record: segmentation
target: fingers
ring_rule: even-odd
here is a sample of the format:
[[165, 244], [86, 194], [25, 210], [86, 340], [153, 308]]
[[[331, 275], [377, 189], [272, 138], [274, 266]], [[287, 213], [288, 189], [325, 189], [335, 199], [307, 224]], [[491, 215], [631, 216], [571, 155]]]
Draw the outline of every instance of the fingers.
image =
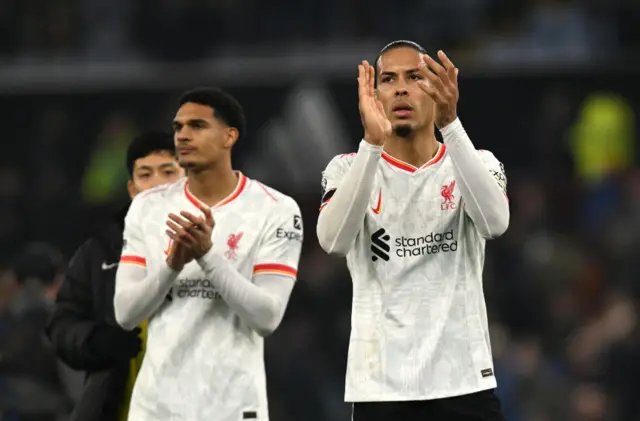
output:
[[440, 104], [452, 103], [457, 101], [457, 80], [458, 70], [444, 52], [440, 50], [437, 55], [442, 62], [442, 65], [426, 54], [423, 57], [423, 61], [427, 68], [426, 77], [428, 82], [420, 82], [419, 85], [422, 90], [429, 95], [435, 101]]
[[199, 208], [203, 213], [205, 218], [204, 220], [207, 226], [211, 228], [213, 228], [215, 224], [212, 214], [211, 209], [207, 206], [201, 204], [200, 203]]
[[360, 101], [362, 102], [368, 93], [368, 89], [367, 85], [368, 81], [367, 76], [367, 71], [363, 60], [362, 64], [358, 65], [358, 74], [359, 92], [358, 90]]
[[171, 213], [167, 216], [173, 223], [179, 225], [184, 231], [188, 231], [192, 229], [193, 228], [193, 224], [191, 222], [186, 220], [175, 214]]
[[441, 78], [445, 78], [448, 77], [446, 70], [444, 67], [428, 55], [426, 53], [423, 57], [424, 62], [427, 66], [429, 70], [430, 70]]
[[363, 62], [366, 64], [368, 71], [369, 81], [368, 79], [369, 94], [370, 98], [375, 98], [375, 78], [376, 78], [374, 66], [370, 65], [367, 61]]
[[445, 85], [442, 79], [438, 76], [432, 72], [428, 71], [427, 70], [426, 75], [426, 76], [429, 82], [427, 85], [429, 85], [441, 92], [444, 92], [446, 89]]
[[440, 90], [433, 85], [429, 83], [425, 83], [424, 81], [419, 81], [418, 86], [433, 99], [436, 103], [440, 104], [444, 104], [448, 102], [444, 95], [442, 94]]
[[456, 87], [457, 85], [457, 80], [458, 70], [452, 62], [442, 50], [438, 51], [438, 56], [445, 68], [449, 79]]
[[375, 98], [375, 69], [365, 60], [358, 66], [359, 72], [358, 80], [359, 84], [359, 95], [361, 102], [365, 101], [366, 99]]
[[454, 69], [455, 69], [455, 67], [451, 61], [444, 52], [445, 51], [440, 50], [437, 54], [444, 67], [447, 71]]
[[457, 87], [457, 69], [453, 63], [448, 58], [443, 51], [439, 51], [438, 55], [444, 65], [440, 64], [428, 55], [423, 55], [423, 60], [429, 71], [427, 73], [435, 74], [442, 82], [446, 86]]
[[166, 230], [167, 235], [175, 242], [187, 246], [191, 246], [196, 244], [196, 240], [192, 234], [187, 230], [180, 225], [170, 220], [169, 219], [166, 223], [170, 230]]
[[186, 218], [192, 225], [195, 228], [205, 231], [207, 227], [204, 218], [198, 217], [186, 211], [181, 211], [180, 213], [182, 217]]

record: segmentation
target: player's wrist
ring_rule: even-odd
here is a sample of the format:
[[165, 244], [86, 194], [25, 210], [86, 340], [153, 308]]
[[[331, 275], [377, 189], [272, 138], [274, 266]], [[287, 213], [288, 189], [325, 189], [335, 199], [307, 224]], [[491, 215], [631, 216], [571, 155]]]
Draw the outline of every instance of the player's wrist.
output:
[[443, 136], [444, 137], [453, 134], [463, 128], [460, 120], [457, 116], [456, 118], [446, 124], [443, 125], [439, 130]]
[[373, 138], [366, 134], [365, 135], [363, 138], [364, 141], [369, 144], [373, 146], [382, 147], [384, 144], [384, 139], [379, 139]]
[[369, 142], [365, 139], [362, 139], [359, 146], [359, 151], [363, 151], [363, 152], [374, 155], [381, 155], [381, 154], [383, 150], [383, 145], [379, 145], [373, 144]]
[[165, 260], [167, 267], [173, 271], [178, 272], [182, 271], [183, 267], [184, 269], [184, 264], [181, 264], [177, 262], [173, 259], [169, 257], [168, 256]]
[[216, 262], [216, 257], [219, 257], [215, 251], [213, 245], [208, 251], [201, 256], [195, 259], [199, 266], [205, 271], [212, 269]]

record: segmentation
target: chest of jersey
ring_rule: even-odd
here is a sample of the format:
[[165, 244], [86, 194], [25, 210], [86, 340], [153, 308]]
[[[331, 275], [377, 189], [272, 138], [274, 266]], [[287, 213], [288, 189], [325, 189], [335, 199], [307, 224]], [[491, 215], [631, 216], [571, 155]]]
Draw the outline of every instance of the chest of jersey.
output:
[[365, 220], [363, 232], [370, 238], [364, 239], [371, 243], [372, 260], [388, 260], [390, 254], [400, 258], [426, 256], [443, 252], [456, 251], [463, 205], [450, 161], [446, 159], [431, 167], [410, 171], [399, 169], [382, 162], [378, 169]]
[[[226, 258], [244, 277], [250, 280], [265, 222], [265, 218], [258, 213], [246, 212], [240, 212], [237, 204], [231, 204], [221, 208], [212, 210], [215, 226], [212, 232], [212, 243], [215, 251]], [[158, 209], [148, 219], [144, 233], [147, 249], [153, 251], [147, 259], [149, 270], [153, 270], [157, 266], [163, 264], [172, 247], [172, 241], [166, 233], [167, 228], [166, 223], [170, 212], [179, 215], [180, 211], [185, 210], [199, 217], [201, 213], [193, 204], [185, 200], [174, 203], [167, 203], [163, 209]], [[195, 300], [212, 301], [219, 300], [220, 297], [212, 282], [197, 262], [193, 260], [187, 264], [179, 274], [171, 293], [169, 299], [175, 301], [186, 300], [181, 304], [190, 304]]]

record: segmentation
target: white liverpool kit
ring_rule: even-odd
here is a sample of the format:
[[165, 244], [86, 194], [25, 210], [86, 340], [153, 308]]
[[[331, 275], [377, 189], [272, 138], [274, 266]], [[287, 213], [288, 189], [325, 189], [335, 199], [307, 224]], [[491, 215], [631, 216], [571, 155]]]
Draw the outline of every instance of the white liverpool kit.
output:
[[[344, 221], [325, 249], [332, 249], [341, 241], [351, 243], [340, 246], [346, 257], [353, 284], [352, 328], [349, 348], [345, 400], [349, 402], [426, 400], [462, 395], [496, 387], [482, 282], [485, 242], [482, 223], [474, 222], [467, 211], [475, 197], [472, 183], [466, 183], [464, 170], [458, 171], [448, 144], [441, 144], [431, 160], [419, 168], [398, 160], [362, 141], [358, 154], [348, 154], [335, 157], [323, 173], [323, 199], [321, 214], [330, 210], [343, 186], [341, 182], [357, 159], [361, 160], [357, 169], [370, 184], [367, 192], [362, 193], [367, 206], [362, 218]], [[502, 165], [491, 152], [473, 150], [464, 157], [474, 160], [484, 176], [490, 174], [491, 199], [508, 212], [505, 172]], [[340, 215], [349, 214], [360, 199], [350, 191], [350, 198], [341, 198]], [[319, 221], [318, 231], [319, 239], [327, 235], [329, 221]], [[340, 232], [353, 228], [354, 238], [340, 239]], [[476, 219], [492, 218], [476, 211]]]
[[[262, 337], [238, 316], [221, 297], [222, 292], [216, 289], [212, 277], [195, 261], [191, 261], [175, 276], [163, 301], [149, 319], [148, 341], [142, 366], [133, 391], [129, 416], [130, 421], [209, 421], [268, 420], [268, 411]], [[229, 197], [212, 209], [215, 225], [212, 235], [213, 248], [208, 254], [215, 254], [250, 283], [252, 278], [261, 274], [285, 275], [295, 280], [303, 235], [299, 207], [293, 199], [239, 173], [237, 188]], [[175, 183], [154, 189], [135, 198], [127, 215], [124, 235], [125, 241], [121, 262], [139, 266], [150, 273], [166, 270], [165, 260], [171, 245], [166, 233], [168, 213], [180, 214], [183, 209], [199, 217], [198, 200], [189, 193], [187, 178]], [[135, 281], [117, 279], [122, 283]]]

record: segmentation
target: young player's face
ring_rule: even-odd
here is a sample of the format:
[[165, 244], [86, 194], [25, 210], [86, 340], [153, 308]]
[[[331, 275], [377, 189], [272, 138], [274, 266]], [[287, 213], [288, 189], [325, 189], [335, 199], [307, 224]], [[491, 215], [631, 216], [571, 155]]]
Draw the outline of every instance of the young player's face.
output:
[[215, 117], [213, 109], [209, 106], [192, 103], [186, 103], [179, 108], [174, 121], [174, 137], [179, 164], [185, 169], [196, 170], [212, 166], [228, 153], [238, 137], [237, 129], [228, 127]]
[[184, 176], [184, 170], [179, 166], [175, 156], [168, 151], [159, 151], [137, 160], [134, 163], [132, 178], [129, 182], [128, 188], [131, 198], [143, 191], [164, 184], [171, 183]]
[[408, 132], [414, 131], [433, 123], [435, 107], [434, 103], [428, 95], [419, 87], [417, 81], [426, 80], [426, 69], [422, 66], [421, 53], [412, 48], [404, 47], [399, 47], [386, 52], [379, 58], [377, 81], [378, 81], [377, 94], [391, 123], [395, 132], [403, 131]]

